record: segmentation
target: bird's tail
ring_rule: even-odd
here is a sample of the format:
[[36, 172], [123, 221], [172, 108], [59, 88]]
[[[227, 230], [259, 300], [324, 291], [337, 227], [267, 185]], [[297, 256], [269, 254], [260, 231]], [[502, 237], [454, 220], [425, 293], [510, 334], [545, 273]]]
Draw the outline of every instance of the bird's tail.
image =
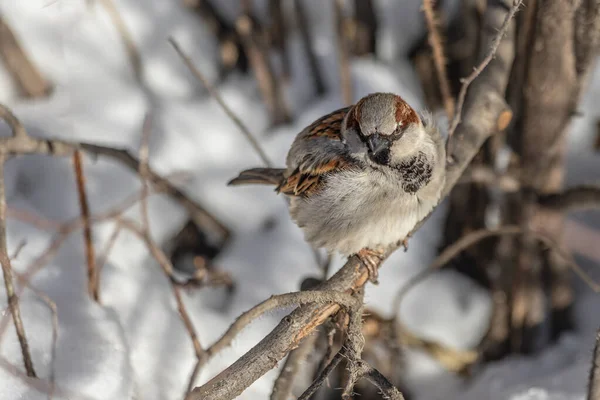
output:
[[241, 172], [237, 177], [229, 181], [227, 185], [263, 184], [272, 185], [279, 185], [284, 178], [285, 169], [269, 168], [252, 168]]

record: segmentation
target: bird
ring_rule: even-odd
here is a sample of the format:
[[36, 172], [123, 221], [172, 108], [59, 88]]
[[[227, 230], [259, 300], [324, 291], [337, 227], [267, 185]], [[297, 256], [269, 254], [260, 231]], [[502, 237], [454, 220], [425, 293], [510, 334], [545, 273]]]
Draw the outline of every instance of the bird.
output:
[[262, 184], [275, 186], [275, 192], [288, 198], [290, 217], [303, 232], [306, 241], [316, 248], [323, 248], [331, 255], [337, 252], [343, 256], [357, 255], [368, 271], [370, 282], [377, 283], [377, 268], [389, 246], [404, 244], [406, 248], [409, 235], [414, 227], [433, 210], [440, 200], [446, 174], [444, 141], [431, 113], [426, 110], [417, 113], [400, 95], [384, 92], [367, 94], [354, 104], [334, 111], [316, 120], [297, 134], [286, 157], [286, 168], [253, 168], [242, 171], [228, 185]]

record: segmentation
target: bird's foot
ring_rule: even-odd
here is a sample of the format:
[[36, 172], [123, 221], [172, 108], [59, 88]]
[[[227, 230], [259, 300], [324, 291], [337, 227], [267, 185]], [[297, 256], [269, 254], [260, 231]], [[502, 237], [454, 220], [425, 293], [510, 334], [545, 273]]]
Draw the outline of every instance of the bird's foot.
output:
[[356, 253], [358, 257], [363, 264], [367, 268], [369, 280], [374, 284], [378, 284], [378, 268], [380, 264], [383, 259], [383, 255], [381, 251], [365, 248]]

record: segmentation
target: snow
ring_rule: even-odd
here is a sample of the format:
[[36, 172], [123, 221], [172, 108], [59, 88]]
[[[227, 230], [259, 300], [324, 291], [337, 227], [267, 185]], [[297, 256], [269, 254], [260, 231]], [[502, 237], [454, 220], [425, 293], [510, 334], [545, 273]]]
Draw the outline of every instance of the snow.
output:
[[[150, 165], [162, 174], [188, 172], [184, 190], [233, 230], [233, 241], [215, 262], [240, 284], [229, 301], [221, 289], [204, 289], [183, 296], [203, 346], [214, 342], [239, 314], [273, 294], [297, 290], [302, 279], [320, 274], [314, 258], [299, 229], [290, 221], [284, 201], [263, 187], [228, 188], [224, 183], [242, 169], [260, 165], [260, 159], [214, 100], [207, 96], [166, 41], [173, 35], [211, 82], [216, 82], [218, 48], [209, 31], [181, 3], [158, 0], [113, 0], [141, 54], [146, 91], [136, 81], [118, 31], [100, 1], [68, 0], [0, 0], [0, 12], [11, 24], [37, 66], [55, 85], [51, 98], [32, 101], [19, 100], [9, 75], [0, 67], [0, 101], [11, 107], [32, 135], [84, 141], [138, 150], [143, 116], [151, 110]], [[101, 306], [87, 297], [85, 261], [81, 234], [77, 230], [30, 282], [57, 303], [59, 325], [55, 365], [57, 383], [54, 399], [180, 399], [195, 361], [193, 349], [177, 313], [175, 301], [164, 275], [135, 236], [122, 232], [101, 274]], [[407, 351], [406, 381], [418, 398], [442, 398], [516, 400], [571, 400], [583, 398], [594, 329], [600, 324], [597, 313], [600, 301], [582, 286], [577, 312], [581, 328], [538, 358], [521, 357], [494, 364], [467, 386], [421, 352]], [[318, 117], [341, 106], [331, 3], [313, 0], [306, 2], [314, 48], [328, 89], [326, 96], [317, 99], [298, 33], [290, 38], [292, 79], [284, 91], [296, 119], [290, 125], [269, 129], [269, 120], [253, 77], [234, 73], [218, 86], [223, 99], [258, 137], [273, 162], [281, 166], [295, 133]], [[411, 291], [401, 309], [402, 320], [413, 333], [458, 349], [471, 349], [485, 333], [491, 310], [490, 295], [461, 275], [444, 270]], [[354, 99], [375, 91], [395, 91], [418, 109], [424, 104], [415, 72], [404, 56], [425, 27], [419, 15], [420, 0], [404, 1], [401, 8], [392, 0], [377, 0], [377, 15], [383, 19], [378, 60], [366, 58], [352, 62]], [[53, 220], [65, 221], [79, 214], [71, 162], [67, 159], [29, 156], [12, 160], [5, 166], [8, 206], [24, 209]], [[433, 260], [445, 211], [445, 203], [412, 239], [409, 252], [396, 252], [381, 271], [379, 287], [367, 287], [366, 306], [391, 316], [393, 297], [402, 284]], [[598, 111], [594, 104], [600, 93], [600, 67], [594, 75], [569, 139], [569, 184], [596, 178], [600, 160], [590, 143]], [[87, 187], [92, 213], [104, 212], [141, 187], [136, 176], [113, 160], [84, 158]], [[5, 308], [0, 316], [0, 399], [47, 399], [47, 386], [24, 376], [19, 345]], [[36, 370], [40, 377], [47, 380], [51, 369], [52, 330], [50, 309], [29, 289], [24, 288], [20, 304]], [[216, 355], [202, 371], [195, 384], [202, 384], [236, 360], [270, 331], [286, 310], [265, 315], [243, 331], [228, 348]], [[52, 234], [11, 218], [8, 223], [9, 253], [25, 238], [27, 243], [12, 267], [21, 274], [30, 270], [32, 261], [50, 244]], [[160, 243], [177, 231], [186, 219], [185, 212], [173, 201], [155, 195], [149, 202], [153, 238]], [[274, 369], [246, 390], [239, 399], [267, 399], [277, 373]], [[103, 248], [115, 225], [108, 221], [94, 227], [96, 252]], [[237, 0], [215, 2], [230, 20], [239, 12]], [[591, 273], [599, 250], [588, 247], [581, 263]], [[594, 218], [592, 213], [574, 214], [573, 233]], [[256, 1], [259, 10], [266, 10], [266, 1]], [[344, 261], [337, 257], [333, 266], [334, 272]], [[5, 292], [0, 290], [0, 304], [6, 304]], [[136, 207], [126, 215], [137, 218]], [[454, 13], [456, 2], [447, 2]]]

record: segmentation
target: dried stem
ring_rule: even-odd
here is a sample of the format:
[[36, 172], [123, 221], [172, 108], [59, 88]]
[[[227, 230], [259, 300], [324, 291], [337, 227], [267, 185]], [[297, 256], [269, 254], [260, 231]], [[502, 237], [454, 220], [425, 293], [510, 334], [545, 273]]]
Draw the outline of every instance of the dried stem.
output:
[[543, 206], [555, 210], [565, 212], [578, 211], [583, 210], [600, 208], [600, 186], [578, 186], [568, 189], [567, 189], [560, 193], [555, 193], [542, 196], [538, 201]]
[[312, 42], [310, 34], [308, 21], [302, 0], [294, 0], [294, 6], [297, 22], [308, 63], [315, 86], [316, 94], [319, 96], [325, 94], [325, 86], [323, 78], [319, 68], [318, 60], [312, 45]]
[[139, 153], [139, 173], [142, 184], [142, 198], [140, 204], [142, 225], [140, 230], [132, 221], [125, 221], [124, 226], [136, 233], [146, 244], [154, 259], [158, 262], [170, 283], [177, 305], [178, 312], [193, 345], [197, 360], [200, 360], [204, 353], [204, 350], [199, 342], [199, 338], [187, 311], [181, 295], [180, 290], [173, 275], [173, 266], [166, 256], [153, 240], [151, 235], [149, 214], [148, 209], [148, 175], [149, 167], [148, 163], [149, 155], [149, 139], [151, 131], [151, 117], [148, 113], [143, 122], [141, 143]]
[[322, 385], [328, 377], [344, 358], [343, 354], [343, 350], [340, 350], [334, 357], [328, 365], [324, 368], [322, 370], [317, 377], [305, 391], [297, 400], [309, 400], [312, 396]]
[[343, 0], [334, 0], [335, 16], [336, 21], [335, 22], [337, 37], [337, 50], [339, 70], [342, 96], [342, 100], [345, 105], [351, 105], [353, 102], [352, 78], [350, 68], [348, 42], [345, 33], [345, 25], [346, 19], [344, 13], [344, 7]]
[[513, 235], [527, 235], [544, 243], [554, 252], [561, 257], [586, 284], [596, 293], [600, 293], [600, 284], [594, 282], [592, 278], [576, 264], [570, 255], [561, 250], [556, 242], [546, 235], [535, 231], [524, 229], [523, 227], [515, 225], [510, 225], [494, 229], [482, 229], [468, 233], [451, 245], [446, 248], [434, 261], [428, 268], [422, 271], [409, 280], [400, 290], [396, 296], [394, 304], [394, 315], [398, 317], [401, 303], [410, 289], [414, 288], [417, 284], [445, 265], [463, 251], [472, 246], [487, 238], [500, 236]]
[[268, 157], [257, 140], [247, 127], [227, 105], [218, 92], [204, 76], [199, 69], [195, 66], [190, 57], [186, 54], [184, 52], [174, 38], [169, 38], [170, 43], [192, 73], [205, 88], [209, 93], [217, 102], [230, 119], [234, 122], [249, 142], [266, 167], [272, 167], [272, 164]]
[[[13, 320], [16, 332], [20, 345], [24, 364], [26, 372], [29, 377], [36, 377], [36, 375], [31, 357], [20, 310], [18, 298], [14, 290], [11, 263], [7, 248], [6, 215], [6, 200], [4, 174], [4, 166], [7, 159], [7, 153], [6, 149], [0, 147], [0, 261], [2, 268], [7, 300]], [[9, 125], [13, 133], [13, 139], [18, 139], [17, 133], [24, 131], [22, 127], [16, 118], [11, 118], [12, 115], [5, 106], [0, 106], [0, 118], [4, 119]]]
[[[137, 173], [139, 169], [139, 162], [128, 150], [109, 147], [88, 143], [45, 138], [35, 138], [28, 135], [20, 123], [16, 125], [17, 133], [14, 137], [0, 138], [0, 147], [4, 149], [7, 156], [32, 154], [58, 156], [72, 156], [74, 151], [79, 150], [95, 156], [105, 156], [115, 160]], [[149, 169], [148, 178], [156, 190], [163, 192], [184, 207], [194, 222], [203, 229], [211, 241], [223, 243], [229, 238], [229, 230], [219, 221], [198, 203], [190, 198], [166, 178]], [[17, 118], [5, 106], [0, 105], [0, 113], [6, 116], [6, 120], [12, 127]]]
[[454, 110], [455, 106], [448, 79], [446, 69], [446, 58], [444, 52], [444, 47], [438, 29], [437, 22], [433, 5], [433, 0], [423, 0], [423, 9], [427, 25], [428, 33], [428, 40], [432, 50], [434, 63], [446, 113], [449, 121], [451, 121], [454, 114]]
[[90, 218], [90, 214], [85, 185], [85, 179], [82, 164], [82, 158], [80, 150], [73, 153], [73, 161], [77, 187], [78, 197], [81, 211], [82, 221], [84, 226], [83, 230], [86, 256], [88, 271], [88, 292], [91, 298], [98, 303], [100, 302], [99, 289], [99, 275], [97, 270], [92, 235], [92, 231]]
[[235, 24], [236, 30], [239, 36], [247, 54], [263, 98], [271, 116], [271, 120], [274, 125], [290, 122], [290, 115], [281, 92], [281, 88], [271, 65], [268, 53], [266, 47], [259, 38], [256, 32], [255, 21], [249, 14], [249, 10], [246, 10], [244, 15], [238, 18]]
[[588, 393], [587, 400], [600, 400], [600, 329], [596, 336], [595, 344], [589, 378], [588, 385]]
[[141, 57], [130, 32], [112, 0], [99, 0], [113, 22], [121, 38], [134, 73], [135, 80], [144, 87]]
[[15, 275], [18, 281], [24, 286], [29, 287], [34, 293], [38, 297], [47, 305], [51, 312], [52, 326], [52, 331], [51, 348], [49, 380], [50, 386], [48, 393], [48, 399], [51, 400], [54, 394], [55, 388], [55, 380], [56, 370], [55, 365], [56, 361], [57, 345], [59, 324], [58, 319], [58, 311], [56, 303], [46, 294], [42, 291], [29, 283], [24, 275], [15, 271]]
[[[461, 80], [462, 84], [459, 94], [454, 117], [449, 128], [448, 137], [451, 137], [462, 120], [462, 111], [466, 98], [467, 90], [471, 84], [482, 72], [492, 60], [498, 49], [504, 36], [507, 32], [511, 24], [511, 21], [518, 10], [522, 3], [522, 0], [513, 0], [513, 4], [506, 15], [498, 33], [494, 38], [490, 47], [487, 53], [481, 62], [473, 71], [469, 76]], [[510, 114], [509, 116], [498, 120], [497, 130], [504, 130], [510, 121]]]
[[11, 28], [4, 18], [0, 14], [0, 56], [6, 65], [7, 69], [11, 74], [18, 85], [21, 93], [30, 98], [37, 98], [49, 95], [52, 90], [52, 85], [44, 78], [42, 74], [25, 52], [13, 32]]
[[274, 384], [272, 394], [271, 392], [270, 400], [286, 400], [291, 397], [294, 386], [295, 380], [301, 370], [302, 363], [306, 360], [307, 356], [313, 351], [318, 335], [313, 334], [304, 339], [298, 348], [291, 351], [286, 360], [277, 379]]

